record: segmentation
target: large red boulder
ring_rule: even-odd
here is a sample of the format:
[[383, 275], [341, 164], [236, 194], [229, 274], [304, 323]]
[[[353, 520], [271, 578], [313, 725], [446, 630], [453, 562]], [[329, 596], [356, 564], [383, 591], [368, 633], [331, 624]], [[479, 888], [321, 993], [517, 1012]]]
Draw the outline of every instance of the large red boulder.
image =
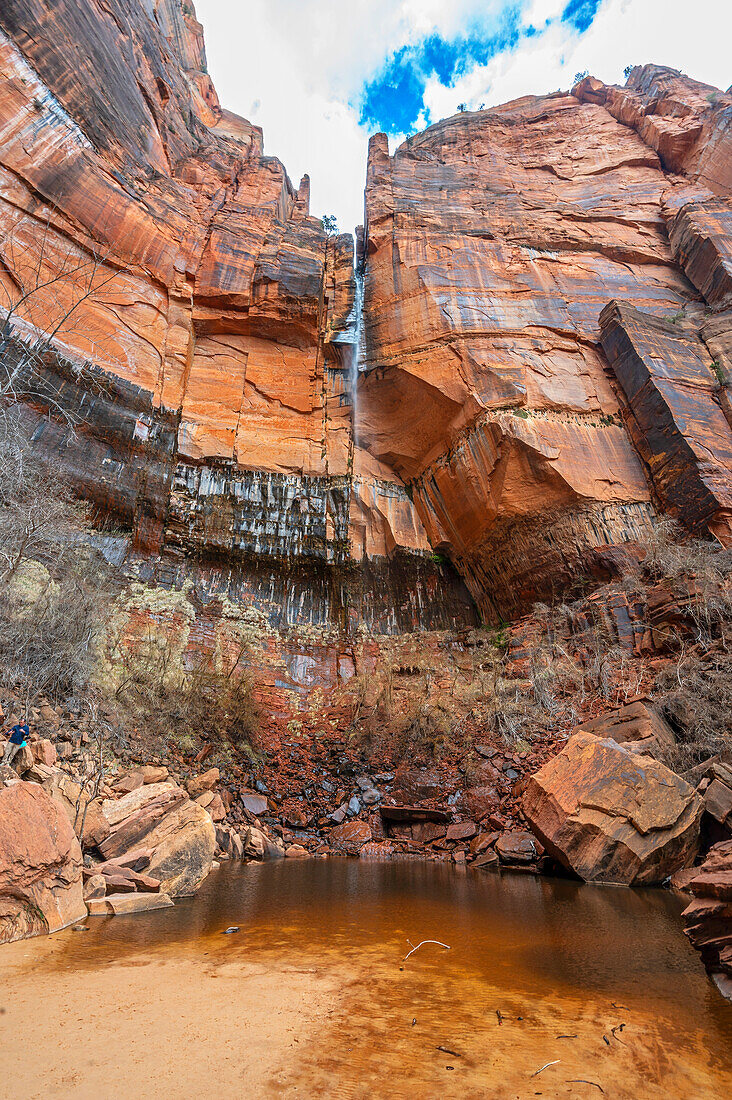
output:
[[82, 885], [82, 853], [73, 829], [62, 807], [37, 784], [19, 782], [0, 790], [0, 943], [44, 932], [53, 932], [86, 916]]
[[633, 885], [658, 884], [680, 868], [691, 865], [697, 852], [702, 803], [698, 795], [686, 782], [652, 757], [632, 753], [613, 740], [580, 732], [571, 738], [562, 752], [529, 778], [523, 798], [523, 809], [532, 829], [551, 855], [586, 881]]

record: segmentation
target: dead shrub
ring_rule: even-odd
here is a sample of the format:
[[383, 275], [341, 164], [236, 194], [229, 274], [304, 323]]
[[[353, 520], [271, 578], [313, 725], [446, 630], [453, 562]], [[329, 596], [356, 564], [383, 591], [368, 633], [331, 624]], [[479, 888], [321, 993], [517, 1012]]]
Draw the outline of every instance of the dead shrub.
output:
[[240, 667], [240, 660], [227, 669], [220, 667], [213, 658], [202, 655], [193, 667], [186, 669], [168, 640], [149, 634], [147, 639], [142, 639], [122, 652], [118, 686], [114, 697], [126, 724], [134, 726], [147, 742], [159, 742], [188, 753], [201, 743], [213, 742], [215, 749], [230, 748], [256, 759], [261, 713], [255, 696], [252, 675]]

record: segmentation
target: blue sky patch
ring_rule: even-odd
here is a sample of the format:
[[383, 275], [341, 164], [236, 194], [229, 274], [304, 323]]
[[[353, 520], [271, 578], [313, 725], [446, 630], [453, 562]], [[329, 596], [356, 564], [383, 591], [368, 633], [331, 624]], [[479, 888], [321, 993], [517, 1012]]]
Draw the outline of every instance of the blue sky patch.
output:
[[561, 20], [575, 27], [580, 33], [584, 33], [591, 26], [602, 0], [570, 0], [562, 13]]
[[419, 122], [430, 122], [429, 113], [425, 110], [424, 95], [427, 82], [435, 78], [446, 87], [452, 87], [456, 80], [476, 67], [485, 65], [493, 56], [517, 46], [522, 36], [529, 37], [534, 28], [520, 27], [521, 4], [507, 4], [490, 22], [477, 23], [460, 36], [449, 41], [434, 33], [415, 45], [404, 46], [389, 57], [376, 77], [365, 85], [360, 102], [360, 123], [393, 134], [409, 133]]
[[[380, 70], [364, 87], [357, 103], [360, 124], [393, 135], [408, 134], [416, 128], [432, 121], [423, 101], [428, 82], [436, 80], [446, 88], [450, 88], [476, 67], [487, 65], [494, 56], [519, 48], [521, 41], [537, 35], [537, 28], [521, 21], [527, 0], [514, 0], [467, 25], [461, 35], [448, 40], [435, 33], [414, 44], [404, 46], [386, 58]], [[589, 29], [603, 0], [569, 0], [558, 20], [582, 35]], [[547, 19], [544, 29], [555, 21]], [[485, 88], [486, 98], [490, 90]]]

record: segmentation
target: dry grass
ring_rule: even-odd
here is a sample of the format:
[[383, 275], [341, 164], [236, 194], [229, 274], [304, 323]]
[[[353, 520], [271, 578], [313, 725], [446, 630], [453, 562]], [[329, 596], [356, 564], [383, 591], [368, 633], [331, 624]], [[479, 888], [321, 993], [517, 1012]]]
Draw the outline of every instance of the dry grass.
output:
[[202, 656], [193, 668], [184, 670], [168, 642], [157, 637], [123, 652], [118, 685], [115, 692], [115, 703], [126, 726], [135, 728], [148, 745], [159, 745], [190, 752], [210, 741], [218, 752], [230, 748], [253, 759], [257, 756], [258, 734], [261, 718], [250, 675], [239, 667], [239, 661], [227, 668], [220, 667], [213, 658]]

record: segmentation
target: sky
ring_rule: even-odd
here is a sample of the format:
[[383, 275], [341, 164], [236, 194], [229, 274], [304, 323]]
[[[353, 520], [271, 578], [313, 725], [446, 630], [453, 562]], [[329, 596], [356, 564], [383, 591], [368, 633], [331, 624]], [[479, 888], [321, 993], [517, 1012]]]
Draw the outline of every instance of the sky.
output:
[[571, 88], [576, 73], [587, 71], [607, 83], [623, 83], [625, 66], [653, 62], [680, 69], [696, 79], [727, 90], [732, 82], [729, 42], [732, 31], [732, 0], [594, 0], [196, 0], [197, 15], [204, 26], [209, 69], [223, 105], [264, 128], [265, 153], [281, 158], [295, 186], [306, 171], [311, 177], [311, 214], [335, 214], [341, 232], [352, 231], [363, 219], [363, 194], [368, 137], [378, 131], [388, 132], [392, 151], [408, 135], [456, 112], [460, 103], [471, 109], [499, 104], [518, 97]]

